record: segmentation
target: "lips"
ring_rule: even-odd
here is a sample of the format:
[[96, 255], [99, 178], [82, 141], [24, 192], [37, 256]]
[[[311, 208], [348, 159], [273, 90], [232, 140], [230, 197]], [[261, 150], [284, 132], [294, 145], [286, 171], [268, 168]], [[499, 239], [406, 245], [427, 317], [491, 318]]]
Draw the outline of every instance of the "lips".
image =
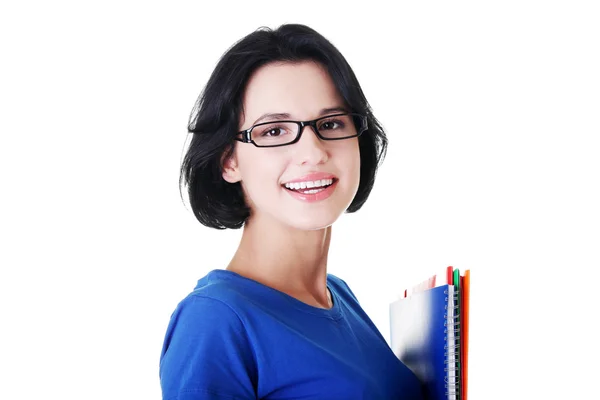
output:
[[285, 182], [281, 185], [285, 185], [287, 183], [292, 183], [309, 181], [313, 181], [325, 179], [332, 179], [335, 181], [339, 179], [333, 174], [329, 173], [318, 172], [314, 172], [316, 173], [310, 173], [299, 178]]
[[337, 179], [325, 179], [321, 180], [311, 181], [291, 183], [287, 183], [281, 186], [288, 190], [297, 191], [304, 193], [317, 190], [323, 189], [329, 186], [338, 181]]
[[[332, 184], [323, 188], [308, 189], [306, 192], [301, 192], [287, 189], [283, 184], [282, 186], [286, 191], [290, 195], [294, 198], [302, 202], [308, 203], [312, 203], [321, 201], [326, 199], [331, 196], [337, 187], [338, 179], [334, 178]], [[319, 190], [315, 193], [312, 193], [314, 189]]]

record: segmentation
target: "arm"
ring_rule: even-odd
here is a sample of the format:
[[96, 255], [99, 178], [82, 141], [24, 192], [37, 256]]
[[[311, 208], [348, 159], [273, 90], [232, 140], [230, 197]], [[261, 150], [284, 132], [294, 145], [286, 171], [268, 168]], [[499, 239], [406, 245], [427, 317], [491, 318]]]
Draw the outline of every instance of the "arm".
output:
[[160, 360], [160, 382], [164, 400], [188, 400], [209, 399], [213, 400], [256, 399], [255, 386], [257, 379], [257, 370], [252, 348], [245, 333], [244, 327], [238, 316], [228, 305], [216, 299], [193, 295], [183, 300], [172, 314], [164, 342]]

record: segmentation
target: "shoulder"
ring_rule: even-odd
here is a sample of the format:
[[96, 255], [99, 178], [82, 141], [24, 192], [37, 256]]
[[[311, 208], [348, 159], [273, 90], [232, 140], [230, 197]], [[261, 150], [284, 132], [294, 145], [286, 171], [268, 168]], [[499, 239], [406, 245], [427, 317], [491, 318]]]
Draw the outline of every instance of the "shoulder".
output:
[[257, 365], [252, 345], [249, 340], [244, 325], [236, 312], [226, 303], [220, 299], [197, 293], [190, 293], [177, 306], [171, 317], [164, 340], [160, 360], [159, 375], [164, 398], [175, 398], [191, 391], [198, 391], [196, 398], [201, 398], [209, 393], [214, 393], [212, 398], [218, 398], [217, 393], [225, 398], [251, 398], [254, 393], [253, 388], [257, 378]]
[[195, 288], [179, 301], [171, 315], [167, 336], [177, 333], [181, 336], [202, 334], [205, 338], [215, 335], [220, 335], [224, 336], [231, 335], [243, 337], [245, 332], [244, 325], [240, 316], [240, 306], [243, 302], [243, 291], [236, 287], [235, 282], [227, 280], [217, 279], [215, 273], [211, 272], [199, 280]]
[[340, 286], [340, 285], [347, 286], [347, 283], [341, 278], [336, 275], [329, 273], [327, 275], [328, 281], [332, 282], [337, 285]]
[[350, 298], [358, 303], [358, 299], [352, 291], [346, 281], [341, 278], [337, 276], [332, 274], [328, 274], [328, 281], [337, 289], [338, 293], [345, 296]]
[[240, 335], [244, 336], [245, 330], [240, 311], [243, 306], [242, 293], [234, 287], [226, 282], [215, 282], [208, 285], [197, 287], [180, 300], [171, 315], [169, 327], [182, 333], [187, 331], [191, 334], [201, 332], [207, 336], [215, 334], [232, 335]]
[[190, 318], [198, 322], [216, 317], [220, 320], [225, 320], [234, 325], [241, 323], [240, 319], [236, 311], [223, 296], [213, 296], [210, 294], [192, 292], [179, 302], [173, 314], [175, 316]]
[[226, 342], [236, 342], [238, 347], [248, 347], [249, 345], [244, 325], [236, 311], [226, 303], [219, 299], [199, 294], [190, 294], [178, 303], [170, 318], [163, 347], [163, 356], [169, 348], [172, 353], [176, 348], [185, 352], [192, 351], [203, 351], [210, 352], [215, 343]]
[[224, 312], [228, 314], [237, 316], [238, 320], [240, 315], [244, 313], [244, 309], [248, 308], [249, 303], [251, 303], [249, 293], [241, 283], [234, 280], [226, 279], [212, 279], [208, 281], [201, 280], [202, 284], [197, 285], [195, 289], [186, 296], [182, 302], [194, 303], [201, 307], [212, 309], [216, 312]]
[[206, 334], [213, 332], [217, 334], [247, 336], [247, 331], [246, 327], [249, 316], [256, 313], [256, 297], [242, 285], [235, 281], [230, 280], [214, 279], [209, 280], [202, 279], [195, 289], [187, 294], [177, 305], [172, 314], [170, 324], [174, 328], [195, 332], [202, 331]]

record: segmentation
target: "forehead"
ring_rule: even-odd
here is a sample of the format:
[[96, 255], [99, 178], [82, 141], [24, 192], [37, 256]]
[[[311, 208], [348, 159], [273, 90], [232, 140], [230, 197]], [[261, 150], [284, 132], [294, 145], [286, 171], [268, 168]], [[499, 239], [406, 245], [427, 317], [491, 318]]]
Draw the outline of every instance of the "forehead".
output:
[[318, 117], [318, 112], [322, 109], [345, 105], [328, 73], [321, 65], [310, 61], [305, 61], [298, 63], [272, 63], [261, 67], [252, 75], [247, 84], [243, 99], [244, 111], [241, 116], [241, 126], [248, 127], [257, 119], [265, 113], [289, 113], [293, 119], [310, 119]]

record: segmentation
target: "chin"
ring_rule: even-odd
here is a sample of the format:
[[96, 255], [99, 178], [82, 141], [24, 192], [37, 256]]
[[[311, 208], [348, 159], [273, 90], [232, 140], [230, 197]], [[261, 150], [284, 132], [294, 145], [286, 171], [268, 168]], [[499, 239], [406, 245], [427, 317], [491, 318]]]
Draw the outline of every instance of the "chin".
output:
[[303, 218], [298, 217], [297, 215], [287, 219], [285, 222], [288, 225], [294, 228], [307, 231], [324, 229], [330, 226], [338, 219], [341, 214], [325, 216], [325, 215], [320, 216], [312, 215], [314, 216], [307, 215]]
[[328, 204], [323, 204], [323, 207], [319, 207], [315, 205], [309, 205], [291, 212], [285, 213], [285, 223], [298, 229], [305, 230], [315, 230], [327, 228], [337, 221], [350, 205], [354, 197], [344, 200], [340, 198], [330, 198], [331, 202]]

